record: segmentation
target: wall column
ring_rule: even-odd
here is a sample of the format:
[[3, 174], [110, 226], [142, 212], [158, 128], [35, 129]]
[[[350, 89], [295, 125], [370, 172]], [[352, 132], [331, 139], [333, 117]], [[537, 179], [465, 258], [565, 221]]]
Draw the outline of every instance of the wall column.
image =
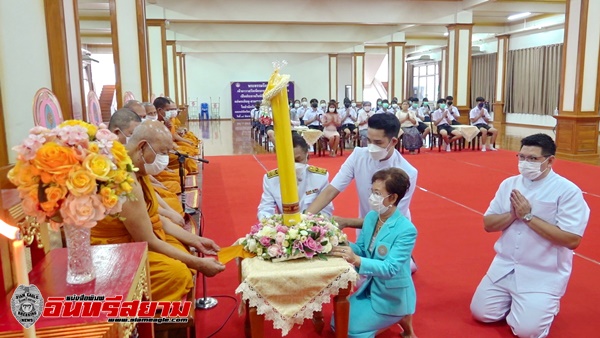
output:
[[496, 71], [496, 84], [495, 102], [491, 103], [493, 104], [494, 120], [492, 121], [496, 124], [506, 123], [506, 115], [504, 112], [505, 90], [506, 76], [506, 66], [508, 54], [509, 42], [509, 35], [498, 36], [497, 66]]
[[[405, 45], [406, 45], [404, 33], [395, 33], [392, 38], [392, 42], [387, 43], [388, 49], [388, 100], [396, 97], [400, 100], [404, 99], [405, 91], [405, 69], [406, 65], [405, 60]], [[393, 41], [398, 40], [400, 41]]]
[[176, 56], [176, 41], [172, 40], [167, 40], [167, 57], [168, 79], [169, 87], [171, 90], [170, 99], [175, 102], [178, 107], [180, 103], [178, 96], [179, 87], [176, 68], [177, 61]]
[[337, 102], [338, 78], [338, 65], [337, 54], [329, 54], [329, 99], [335, 99]]
[[130, 91], [138, 101], [149, 101], [149, 77], [148, 70], [145, 16], [145, 3], [143, 0], [127, 1], [122, 1], [110, 0], [111, 14], [111, 28], [113, 36], [113, 53], [115, 61], [116, 81], [116, 94], [118, 107], [122, 107], [125, 92]]
[[364, 46], [362, 52], [354, 52], [352, 55], [352, 82], [353, 98], [356, 103], [363, 102], [364, 82], [365, 67], [364, 62], [365, 57]]
[[169, 96], [168, 65], [166, 38], [166, 31], [165, 20], [161, 19], [146, 19], [147, 26], [148, 50], [150, 81], [150, 93], [158, 97], [160, 95]]
[[556, 137], [557, 153], [561, 158], [597, 161], [599, 157], [598, 150], [599, 123], [600, 79], [599, 73], [600, 23], [597, 19], [597, 14], [600, 10], [600, 2], [593, 0], [568, 0], [567, 4], [565, 32], [561, 73], [560, 109], [557, 118]]
[[454, 96], [454, 104], [459, 110], [461, 115], [459, 121], [464, 124], [469, 124], [469, 113], [471, 108], [470, 95], [470, 88], [471, 82], [470, 78], [471, 68], [471, 46], [472, 30], [473, 24], [453, 24], [448, 27], [448, 53], [447, 57], [448, 61], [447, 74], [447, 90], [445, 94], [441, 93], [442, 98], [449, 95]]
[[182, 104], [187, 106], [188, 104], [187, 97], [188, 99], [187, 88], [187, 80], [186, 65], [186, 61], [185, 54], [181, 52], [180, 63], [180, 67], [181, 77], [180, 81], [181, 85], [182, 100]]
[[[447, 79], [448, 59], [448, 47], [442, 47], [441, 50], [441, 59], [439, 73], [440, 77], [440, 86], [439, 97], [445, 97], [447, 92], [448, 78]], [[432, 102], [437, 102], [437, 98], [427, 98]]]

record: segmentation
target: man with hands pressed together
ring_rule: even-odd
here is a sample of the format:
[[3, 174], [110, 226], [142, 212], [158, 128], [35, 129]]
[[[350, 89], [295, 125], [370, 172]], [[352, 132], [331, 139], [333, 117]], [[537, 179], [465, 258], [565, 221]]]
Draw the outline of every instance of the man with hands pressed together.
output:
[[573, 250], [578, 247], [589, 219], [590, 211], [579, 188], [571, 182], [555, 173], [552, 169], [555, 159], [556, 146], [552, 138], [544, 134], [535, 134], [521, 140], [521, 149], [518, 155], [520, 175], [511, 177], [502, 182], [484, 217], [484, 229], [489, 232], [503, 231], [495, 246], [496, 255], [489, 269], [476, 290], [471, 303], [471, 312], [476, 320], [488, 323], [505, 319], [514, 334], [520, 337], [547, 337], [554, 317], [559, 313], [559, 302], [565, 292], [572, 268]]
[[[477, 106], [470, 111], [470, 120], [472, 125], [476, 126], [479, 130], [481, 134], [482, 148], [481, 147], [482, 152], [486, 152], [486, 147], [493, 151], [497, 151], [494, 146], [496, 139], [498, 135], [498, 130], [488, 125], [491, 120], [491, 117], [487, 110], [484, 106], [485, 99], [482, 97], [476, 97]], [[491, 141], [492, 142], [488, 143], [488, 134], [491, 134]]]

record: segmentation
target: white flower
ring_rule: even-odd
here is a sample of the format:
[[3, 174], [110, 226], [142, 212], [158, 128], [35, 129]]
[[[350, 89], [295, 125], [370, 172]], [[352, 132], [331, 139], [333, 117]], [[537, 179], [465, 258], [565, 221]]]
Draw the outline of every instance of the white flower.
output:
[[258, 247], [256, 250], [256, 254], [260, 256], [263, 254], [263, 249], [262, 247]]
[[301, 230], [299, 233], [304, 236], [307, 236], [308, 235], [308, 231], [305, 230]]
[[289, 241], [285, 240], [287, 241], [283, 241], [282, 246], [287, 248], [287, 246], [288, 248], [290, 244]]
[[332, 250], [333, 246], [328, 240], [327, 243], [324, 247], [323, 245], [323, 251], [324, 253], [328, 253]]
[[296, 239], [298, 235], [298, 230], [293, 228], [292, 228], [288, 231], [288, 235], [290, 239]]
[[331, 244], [334, 246], [335, 246], [339, 245], [339, 240], [337, 236], [331, 236], [330, 239]]
[[250, 252], [256, 252], [257, 248], [257, 241], [254, 239], [249, 239], [247, 242], [247, 247]]

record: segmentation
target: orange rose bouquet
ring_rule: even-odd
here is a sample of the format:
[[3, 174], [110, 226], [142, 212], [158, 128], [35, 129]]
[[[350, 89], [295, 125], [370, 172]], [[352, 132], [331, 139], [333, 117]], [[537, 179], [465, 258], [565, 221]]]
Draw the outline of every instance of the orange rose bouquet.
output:
[[117, 136], [110, 132], [103, 124], [98, 127], [78, 120], [68, 120], [52, 130], [41, 127], [35, 127], [21, 144], [13, 148], [18, 154], [16, 165], [8, 174], [9, 180], [16, 185], [23, 203], [24, 212], [28, 215], [36, 217], [39, 222], [48, 221], [56, 230], [64, 223], [85, 228], [90, 228], [107, 215], [118, 215], [125, 200], [130, 197], [134, 180], [132, 172], [136, 171], [124, 147], [118, 140]]

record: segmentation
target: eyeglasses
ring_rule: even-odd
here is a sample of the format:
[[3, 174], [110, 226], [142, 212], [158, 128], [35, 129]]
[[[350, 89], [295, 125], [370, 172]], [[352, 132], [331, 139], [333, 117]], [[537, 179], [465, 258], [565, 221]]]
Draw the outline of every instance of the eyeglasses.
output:
[[518, 154], [516, 155], [519, 160], [519, 161], [536, 162], [542, 159], [550, 157], [549, 156], [527, 156], [520, 154]]

